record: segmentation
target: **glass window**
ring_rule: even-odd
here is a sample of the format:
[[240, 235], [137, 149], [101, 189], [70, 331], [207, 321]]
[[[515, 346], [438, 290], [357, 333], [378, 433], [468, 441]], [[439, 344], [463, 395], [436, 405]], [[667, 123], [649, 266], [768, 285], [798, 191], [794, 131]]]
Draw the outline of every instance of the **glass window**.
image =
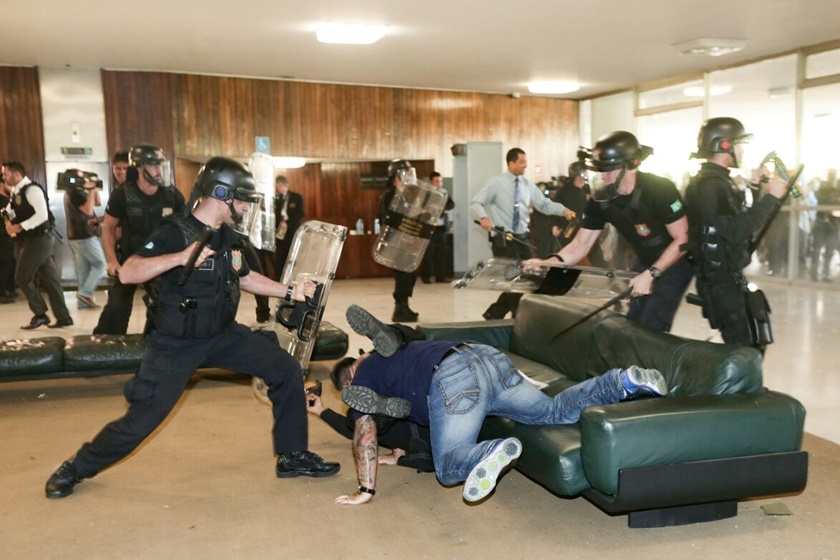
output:
[[840, 74], [840, 49], [836, 49], [813, 54], [807, 56], [805, 64], [805, 75], [806, 79], [811, 79]]
[[702, 123], [702, 108], [698, 107], [659, 113], [637, 118], [637, 137], [641, 144], [654, 147], [654, 153], [641, 166], [641, 170], [670, 178], [683, 193], [691, 174], [695, 174], [699, 166], [699, 161], [690, 159], [690, 154], [696, 150], [697, 133]]
[[695, 101], [702, 102], [704, 94], [704, 87], [702, 79], [689, 82], [685, 82], [661, 88], [653, 89], [639, 92], [638, 97], [638, 109], [643, 110]]

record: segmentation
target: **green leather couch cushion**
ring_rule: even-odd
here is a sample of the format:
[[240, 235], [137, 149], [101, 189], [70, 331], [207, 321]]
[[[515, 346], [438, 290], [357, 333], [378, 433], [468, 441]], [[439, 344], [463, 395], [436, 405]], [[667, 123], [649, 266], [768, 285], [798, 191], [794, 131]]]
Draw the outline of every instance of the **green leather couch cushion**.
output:
[[600, 314], [565, 333], [555, 344], [551, 340], [595, 308], [595, 307], [575, 299], [538, 295], [527, 295], [520, 301], [509, 347], [511, 351], [547, 365], [576, 381], [583, 381], [587, 377], [586, 367], [591, 346], [591, 332], [593, 325], [602, 319]]
[[787, 395], [770, 391], [758, 393], [648, 399], [587, 408], [582, 413], [580, 423], [582, 442], [581, 458], [586, 476], [594, 489], [606, 494], [616, 495], [619, 469], [629, 467], [658, 465], [794, 451], [800, 449], [803, 432], [805, 412], [802, 404]]
[[348, 334], [341, 329], [326, 321], [322, 321], [317, 334], [311, 357], [311, 360], [332, 360], [344, 357], [347, 353], [349, 345]]
[[754, 349], [690, 340], [637, 326], [621, 316], [613, 314], [596, 323], [591, 330], [591, 347], [586, 368], [589, 376], [599, 375], [611, 368], [635, 365], [660, 370], [669, 382], [669, 395], [678, 396], [739, 393], [756, 393], [762, 391], [761, 354]]
[[425, 335], [427, 340], [445, 340], [472, 341], [502, 349], [509, 348], [511, 335], [513, 330], [513, 320], [493, 320], [489, 321], [481, 321], [438, 323], [423, 324], [419, 326]]
[[45, 374], [63, 371], [63, 357], [62, 353], [65, 343], [64, 339], [60, 337], [44, 337], [26, 340], [16, 340], [0, 341], [0, 378], [27, 375]]
[[132, 372], [139, 367], [145, 347], [143, 334], [131, 334], [127, 335], [79, 335], [68, 339], [64, 351], [64, 367], [67, 372], [79, 372], [105, 370], [122, 371], [128, 373]]
[[527, 426], [502, 418], [487, 418], [478, 437], [482, 440], [511, 437], [517, 437], [523, 443], [523, 452], [516, 465], [518, 470], [557, 494], [564, 496], [575, 496], [590, 486], [581, 464], [581, 432], [578, 424], [554, 426]]

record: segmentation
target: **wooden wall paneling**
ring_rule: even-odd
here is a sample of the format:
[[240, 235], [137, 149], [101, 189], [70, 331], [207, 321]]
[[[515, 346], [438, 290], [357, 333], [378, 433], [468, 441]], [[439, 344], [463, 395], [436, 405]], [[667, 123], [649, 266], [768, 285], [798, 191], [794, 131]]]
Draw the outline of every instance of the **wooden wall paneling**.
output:
[[102, 70], [102, 79], [105, 104], [106, 127], [109, 155], [119, 150], [126, 150], [135, 144], [146, 143], [159, 146], [170, 160], [174, 161], [176, 153], [175, 149], [172, 92], [172, 74], [153, 72], [123, 72]]
[[0, 161], [18, 161], [25, 167], [28, 178], [42, 185], [46, 185], [45, 157], [39, 81], [37, 67], [14, 67], [0, 66]]

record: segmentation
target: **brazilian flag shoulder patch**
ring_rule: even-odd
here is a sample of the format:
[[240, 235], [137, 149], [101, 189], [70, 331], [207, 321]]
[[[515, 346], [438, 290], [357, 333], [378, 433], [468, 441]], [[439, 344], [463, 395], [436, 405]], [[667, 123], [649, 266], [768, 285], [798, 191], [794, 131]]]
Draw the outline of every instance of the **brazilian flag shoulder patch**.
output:
[[678, 199], [677, 200], [673, 202], [670, 206], [671, 209], [673, 213], [675, 213], [679, 211], [682, 207], [682, 201]]

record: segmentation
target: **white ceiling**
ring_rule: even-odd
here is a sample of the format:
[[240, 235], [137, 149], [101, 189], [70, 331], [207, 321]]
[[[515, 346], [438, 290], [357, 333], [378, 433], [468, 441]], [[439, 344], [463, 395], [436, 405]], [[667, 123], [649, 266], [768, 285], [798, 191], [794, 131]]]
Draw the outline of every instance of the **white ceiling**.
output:
[[[11, 65], [172, 71], [434, 89], [526, 94], [529, 80], [576, 80], [582, 82], [582, 90], [562, 97], [578, 98], [738, 62], [840, 38], [840, 0], [520, 0], [512, 3], [495, 0], [309, 0], [301, 3], [288, 0], [208, 0], [192, 2], [181, 0], [145, 0], [138, 2], [43, 0], [4, 0], [0, 15], [5, 23], [0, 34], [0, 65]], [[326, 45], [316, 42], [313, 30], [318, 21], [388, 24], [391, 32], [377, 44], [366, 46]], [[672, 45], [699, 37], [746, 38], [748, 46], [738, 54], [715, 58], [681, 55]]]

